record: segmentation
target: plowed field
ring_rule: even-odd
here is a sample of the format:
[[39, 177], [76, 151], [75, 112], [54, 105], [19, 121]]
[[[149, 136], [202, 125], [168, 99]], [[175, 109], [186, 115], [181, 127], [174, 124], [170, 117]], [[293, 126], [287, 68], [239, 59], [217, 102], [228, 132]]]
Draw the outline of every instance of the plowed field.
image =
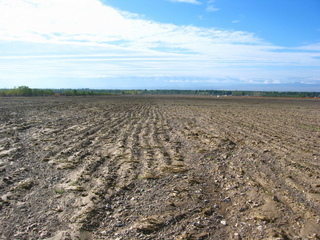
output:
[[117, 240], [140, 239], [320, 239], [320, 99], [246, 98], [242, 97], [120, 96], [96, 97], [0, 98], [0, 239], [112, 239]]

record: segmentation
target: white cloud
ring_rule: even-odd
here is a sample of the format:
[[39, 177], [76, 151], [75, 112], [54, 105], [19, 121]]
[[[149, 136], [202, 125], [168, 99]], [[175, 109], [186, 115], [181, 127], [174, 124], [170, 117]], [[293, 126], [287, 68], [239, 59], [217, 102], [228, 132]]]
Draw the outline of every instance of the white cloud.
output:
[[206, 11], [209, 12], [213, 12], [221, 10], [220, 9], [213, 6], [213, 5], [209, 5], [206, 7]]
[[293, 49], [302, 50], [313, 51], [317, 52], [316, 51], [320, 52], [320, 43], [316, 44], [312, 44], [308, 45], [295, 48]]
[[123, 48], [138, 49], [162, 48], [181, 49], [185, 49], [188, 51], [202, 52], [202, 44], [210, 45], [220, 43], [239, 43], [256, 44], [261, 41], [251, 33], [231, 31], [227, 31], [189, 26], [179, 26], [172, 24], [164, 24], [146, 20], [143, 19], [126, 12], [122, 12], [107, 6], [102, 5], [98, 0], [70, 0], [66, 1], [62, 0], [29, 0], [28, 2], [24, 0], [13, 0], [8, 3], [0, 2], [0, 39], [13, 41], [14, 40], [37, 42], [63, 43], [82, 44], [95, 44], [99, 45], [108, 44], [113, 44]]
[[213, 12], [221, 10], [220, 9], [215, 7], [213, 4], [215, 1], [216, 0], [210, 0], [206, 2], [208, 3], [207, 4], [206, 11], [209, 12]]
[[179, 2], [184, 3], [197, 4], [197, 5], [202, 4], [202, 3], [196, 0], [169, 0], [172, 2]]
[[[316, 67], [320, 65], [319, 53], [310, 52], [318, 50], [320, 45], [303, 46], [295, 52], [278, 52], [274, 50], [287, 50], [267, 43], [253, 34], [248, 32], [196, 27], [197, 26], [181, 26], [150, 21], [131, 13], [120, 11], [111, 7], [104, 5], [98, 0], [0, 0], [0, 45], [2, 52], [0, 59], [1, 70], [0, 79], [13, 78], [27, 78], [48, 76], [54, 78], [61, 76], [103, 78], [100, 76], [122, 76], [126, 77], [142, 75], [155, 76], [161, 74], [168, 76], [185, 77], [189, 76], [205, 78], [213, 77], [224, 79], [241, 77], [255, 79], [262, 74], [261, 68], [286, 66], [311, 66]], [[266, 78], [273, 79], [272, 74], [280, 79], [286, 79], [284, 72], [277, 71], [265, 72]], [[180, 2], [186, 2], [196, 4], [201, 2], [194, 0], [180, 0]], [[320, 75], [319, 71], [313, 71], [314, 80]], [[296, 71], [293, 75], [297, 74], [302, 76], [306, 73]], [[213, 1], [206, 2], [212, 6]]]

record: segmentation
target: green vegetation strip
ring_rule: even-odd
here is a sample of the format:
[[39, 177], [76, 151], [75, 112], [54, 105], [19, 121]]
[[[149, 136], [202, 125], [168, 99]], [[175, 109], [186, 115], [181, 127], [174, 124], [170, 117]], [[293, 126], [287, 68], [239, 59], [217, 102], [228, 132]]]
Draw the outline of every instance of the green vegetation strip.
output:
[[320, 92], [293, 92], [289, 91], [285, 92], [271, 91], [239, 91], [217, 90], [146, 90], [132, 90], [110, 89], [33, 89], [26, 86], [21, 86], [11, 89], [0, 89], [0, 96], [4, 97], [11, 96], [50, 96], [54, 95], [73, 96], [101, 95], [191, 95], [214, 96], [246, 96], [269, 97], [296, 97], [319, 98], [320, 96]]

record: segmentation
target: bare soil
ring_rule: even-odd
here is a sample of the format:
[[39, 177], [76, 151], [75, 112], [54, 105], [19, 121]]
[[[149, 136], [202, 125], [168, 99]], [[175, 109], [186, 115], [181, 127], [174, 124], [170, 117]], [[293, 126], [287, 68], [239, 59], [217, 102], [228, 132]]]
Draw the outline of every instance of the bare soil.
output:
[[93, 97], [1, 98], [0, 111], [0, 239], [50, 239], [55, 240], [84, 239], [171, 239], [175, 240], [208, 239], [320, 239], [320, 99], [301, 99], [225, 97], [137, 96]]

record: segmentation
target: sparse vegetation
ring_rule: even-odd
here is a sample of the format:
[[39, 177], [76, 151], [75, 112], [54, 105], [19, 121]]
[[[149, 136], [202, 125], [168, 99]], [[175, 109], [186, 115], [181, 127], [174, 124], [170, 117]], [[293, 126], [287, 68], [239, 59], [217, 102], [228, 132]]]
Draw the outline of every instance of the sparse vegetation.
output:
[[57, 188], [53, 189], [54, 191], [54, 193], [61, 195], [65, 193], [65, 190], [62, 188]]

